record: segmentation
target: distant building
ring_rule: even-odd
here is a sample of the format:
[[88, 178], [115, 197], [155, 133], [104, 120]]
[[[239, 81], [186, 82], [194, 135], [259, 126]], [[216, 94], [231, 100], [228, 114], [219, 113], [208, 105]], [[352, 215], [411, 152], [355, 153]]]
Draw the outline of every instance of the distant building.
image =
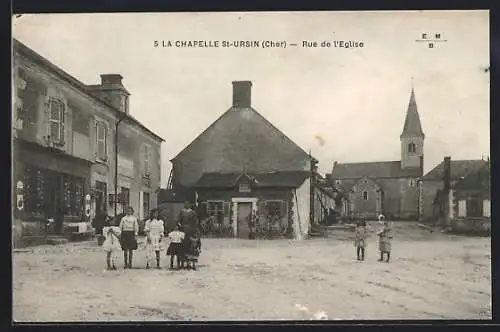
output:
[[401, 160], [394, 161], [348, 163], [334, 162], [332, 173], [327, 175], [332, 185], [344, 194], [346, 198], [343, 209], [342, 214], [346, 216], [355, 217], [373, 218], [382, 213], [391, 215], [395, 218], [410, 219], [418, 219], [422, 213], [423, 205], [421, 191], [421, 182], [423, 174], [424, 149], [424, 142], [425, 136], [423, 132], [417, 108], [414, 90], [412, 89], [403, 130], [400, 136], [401, 150]]
[[98, 85], [86, 85], [70, 75], [20, 42], [13, 40], [13, 65], [14, 79], [13, 100], [13, 193], [15, 200], [14, 217], [23, 222], [26, 233], [39, 234], [48, 218], [54, 218], [56, 233], [84, 232], [90, 229], [88, 225], [93, 216], [104, 208], [110, 215], [114, 214], [115, 166], [115, 124], [123, 118], [118, 130], [118, 191], [119, 197], [118, 214], [127, 206], [132, 206], [142, 219], [156, 203], [157, 190], [160, 184], [160, 146], [163, 140], [129, 114], [129, 93], [122, 84], [122, 77], [117, 74], [101, 75], [102, 82]]
[[[481, 205], [486, 196], [490, 196], [489, 189], [490, 182], [489, 173], [489, 162], [481, 159], [475, 160], [453, 160], [449, 157], [445, 157], [443, 161], [426, 174], [423, 181], [423, 187], [424, 215], [425, 219], [437, 221], [439, 218], [443, 218], [444, 208], [444, 199], [441, 197], [445, 189], [446, 181], [450, 181], [448, 185], [451, 191], [457, 189], [458, 198], [465, 192], [471, 194], [471, 198], [479, 192], [480, 196]], [[466, 214], [482, 214], [473, 210], [482, 211], [482, 207], [473, 208], [474, 204], [479, 204], [476, 199], [476, 203], [467, 203], [471, 204], [467, 210]], [[477, 175], [482, 176], [482, 180], [475, 183], [469, 183], [475, 181]], [[487, 177], [485, 172], [487, 169]], [[489, 207], [484, 210], [489, 210]], [[461, 209], [460, 214], [463, 214]], [[458, 209], [456, 213], [458, 216]]]
[[262, 226], [269, 221], [276, 232], [292, 232], [298, 238], [302, 238], [310, 231], [311, 221], [316, 202], [311, 195], [312, 190], [311, 177], [317, 161], [251, 107], [251, 81], [235, 81], [233, 85], [233, 106], [221, 116], [172, 160], [172, 171], [169, 188], [175, 190], [186, 188], [192, 191], [200, 204], [205, 206], [207, 214], [217, 219], [222, 227], [231, 229], [235, 236], [246, 238], [250, 232], [248, 220], [257, 215]]

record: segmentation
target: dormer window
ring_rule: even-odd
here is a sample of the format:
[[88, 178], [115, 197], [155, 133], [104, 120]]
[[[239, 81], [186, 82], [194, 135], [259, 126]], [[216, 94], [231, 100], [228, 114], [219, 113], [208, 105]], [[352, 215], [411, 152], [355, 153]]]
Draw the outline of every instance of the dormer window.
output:
[[241, 180], [239, 184], [239, 192], [251, 192], [250, 183], [248, 181], [244, 180]]
[[415, 143], [412, 142], [408, 144], [408, 153], [412, 154], [416, 153], [416, 147]]

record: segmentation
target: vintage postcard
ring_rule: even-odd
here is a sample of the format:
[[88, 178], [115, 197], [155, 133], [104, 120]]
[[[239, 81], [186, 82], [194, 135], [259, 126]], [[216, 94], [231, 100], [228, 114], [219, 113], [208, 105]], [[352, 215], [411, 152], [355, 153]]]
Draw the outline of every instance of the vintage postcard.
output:
[[489, 83], [489, 11], [380, 11], [376, 12], [251, 12], [60, 14], [22, 14], [13, 16], [12, 65], [13, 320], [17, 322], [108, 322], [149, 321], [378, 320], [491, 319], [491, 229]]

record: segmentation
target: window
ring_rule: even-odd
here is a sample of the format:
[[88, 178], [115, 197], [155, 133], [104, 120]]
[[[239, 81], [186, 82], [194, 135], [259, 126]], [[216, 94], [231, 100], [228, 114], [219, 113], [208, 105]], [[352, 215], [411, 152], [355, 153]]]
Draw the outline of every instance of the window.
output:
[[82, 215], [84, 204], [84, 179], [68, 175], [64, 175], [63, 178], [64, 193], [64, 197], [63, 208], [65, 216], [71, 216], [78, 217]]
[[362, 182], [363, 184], [367, 184], [368, 182], [365, 178]]
[[96, 132], [97, 154], [97, 158], [101, 161], [106, 161], [107, 159], [107, 128], [106, 123], [102, 122], [103, 121], [98, 121], [96, 125]]
[[408, 149], [408, 153], [414, 154], [415, 152], [416, 154], [416, 147], [415, 143], [411, 142], [410, 144], [409, 142], [407, 149]]
[[44, 195], [46, 187], [45, 183], [46, 179], [44, 175], [41, 170], [29, 167], [25, 168], [23, 183], [24, 183], [24, 209], [25, 213], [29, 216], [43, 216], [44, 212]]
[[410, 187], [414, 187], [416, 183], [415, 179], [412, 178], [411, 180], [410, 178], [408, 182]]
[[50, 141], [64, 146], [64, 131], [65, 109], [65, 105], [61, 100], [53, 98], [49, 98], [49, 111], [50, 115], [49, 122], [49, 129]]
[[251, 192], [250, 183], [245, 179], [243, 179], [239, 184], [239, 191], [242, 192]]
[[341, 184], [341, 180], [337, 180], [335, 181], [336, 185], [340, 185]]
[[150, 165], [151, 149], [149, 145], [145, 145], [144, 148], [144, 176], [149, 178], [150, 174]]
[[367, 191], [363, 191], [363, 200], [367, 201], [368, 199], [368, 192]]
[[215, 217], [216, 222], [220, 224], [224, 223], [223, 222], [224, 216], [224, 202], [222, 201], [208, 201], [207, 204], [207, 212], [208, 216], [210, 216]]

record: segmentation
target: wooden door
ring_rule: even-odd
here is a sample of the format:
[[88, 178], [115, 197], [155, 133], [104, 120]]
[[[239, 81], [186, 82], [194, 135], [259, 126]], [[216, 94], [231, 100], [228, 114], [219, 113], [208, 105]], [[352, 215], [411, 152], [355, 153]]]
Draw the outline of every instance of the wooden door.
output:
[[252, 203], [248, 202], [239, 202], [237, 205], [237, 237], [240, 238], [244, 238], [248, 239], [249, 237], [250, 230], [249, 226], [249, 222], [251, 215], [252, 207]]

